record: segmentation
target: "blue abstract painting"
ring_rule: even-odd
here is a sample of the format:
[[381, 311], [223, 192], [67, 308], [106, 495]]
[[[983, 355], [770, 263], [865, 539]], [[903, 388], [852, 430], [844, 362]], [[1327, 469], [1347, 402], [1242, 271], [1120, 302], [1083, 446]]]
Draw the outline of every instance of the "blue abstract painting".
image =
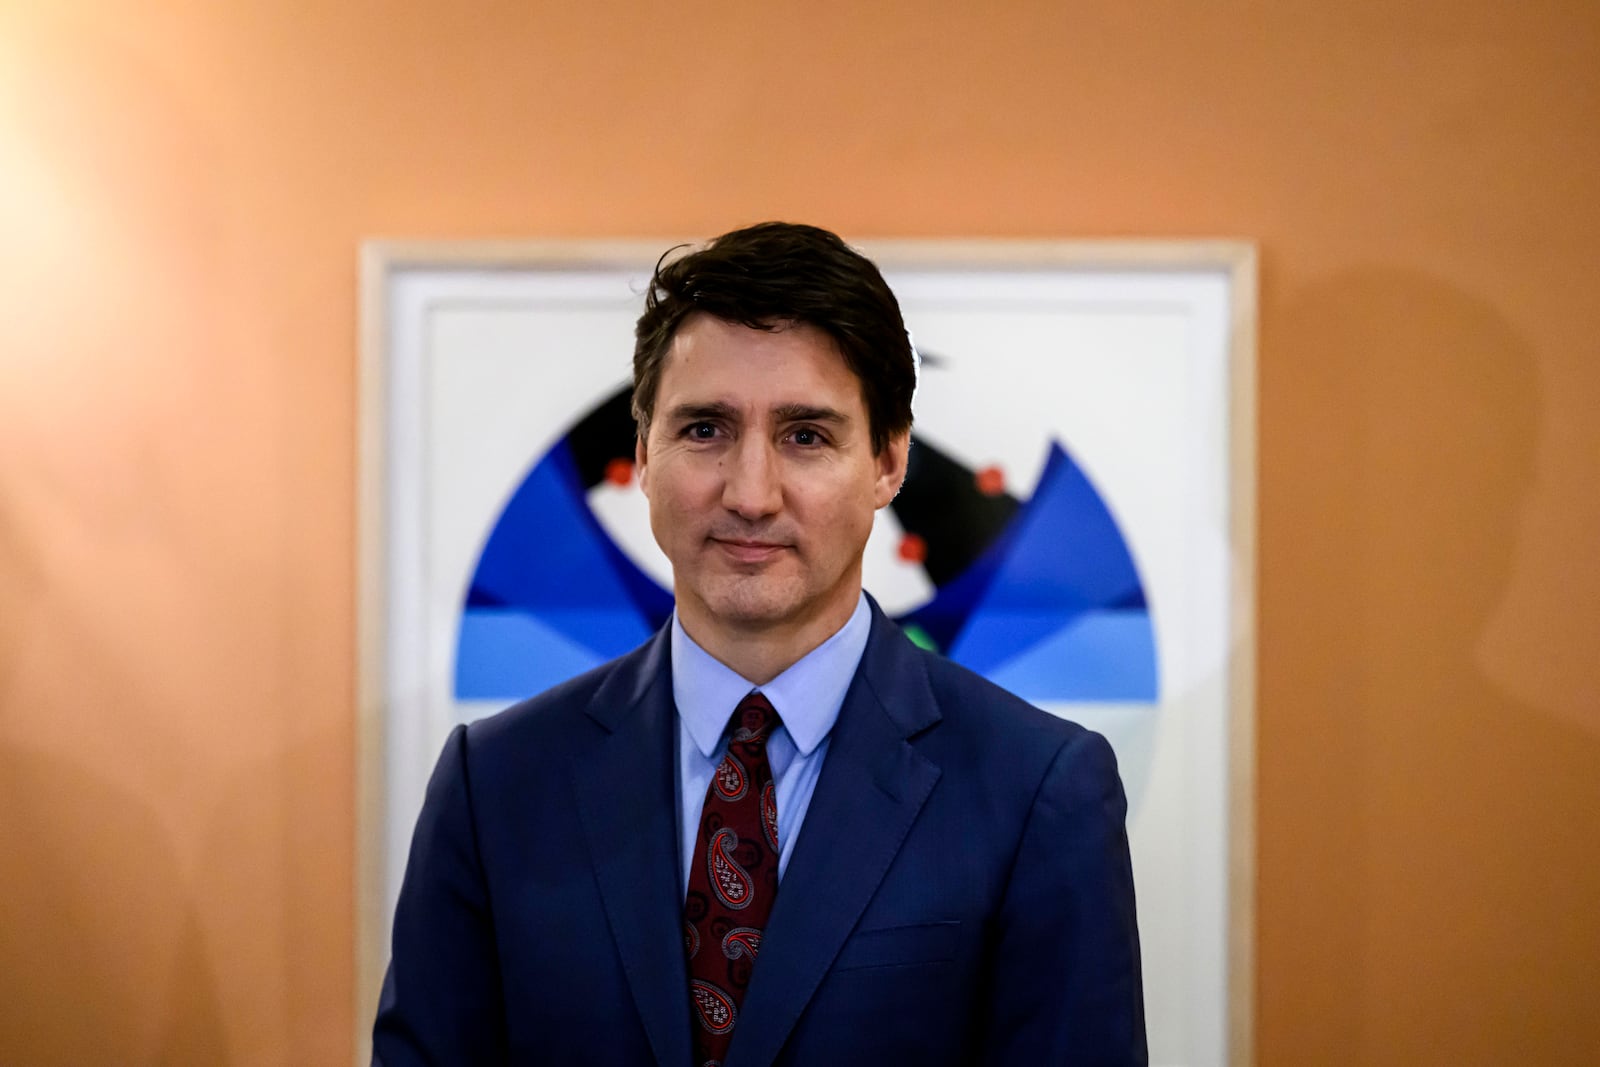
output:
[[[933, 596], [895, 619], [913, 639], [1035, 702], [1152, 702], [1158, 698], [1158, 663], [1150, 611], [1136, 565], [1117, 523], [1095, 487], [1059, 441], [1050, 439], [1041, 475], [1027, 499], [1011, 494], [1000, 471], [973, 468], [914, 435], [905, 485], [890, 507], [903, 533], [901, 559], [925, 571]], [[461, 700], [510, 701], [531, 695], [635, 648], [671, 617], [672, 593], [638, 566], [607, 532], [589, 504], [596, 487], [631, 479], [634, 429], [625, 388], [601, 402], [535, 462], [490, 529], [461, 607], [454, 692]]]

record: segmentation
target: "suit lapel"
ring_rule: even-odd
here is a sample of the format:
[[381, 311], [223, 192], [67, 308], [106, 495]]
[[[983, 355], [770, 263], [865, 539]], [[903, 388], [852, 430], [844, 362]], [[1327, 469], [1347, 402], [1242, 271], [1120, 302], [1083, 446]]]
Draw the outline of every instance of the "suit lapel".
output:
[[686, 967], [683, 954], [677, 848], [675, 777], [672, 765], [677, 724], [671, 689], [669, 644], [665, 630], [612, 674], [596, 693], [588, 714], [598, 727], [589, 745], [574, 755], [571, 773], [606, 915], [638, 1011], [658, 1063], [678, 1067], [691, 1059]]
[[925, 671], [899, 630], [873, 604], [873, 632], [831, 735], [824, 766], [776, 900], [728, 1056], [728, 1067], [771, 1064], [879, 885], [941, 772], [906, 740], [939, 719]]

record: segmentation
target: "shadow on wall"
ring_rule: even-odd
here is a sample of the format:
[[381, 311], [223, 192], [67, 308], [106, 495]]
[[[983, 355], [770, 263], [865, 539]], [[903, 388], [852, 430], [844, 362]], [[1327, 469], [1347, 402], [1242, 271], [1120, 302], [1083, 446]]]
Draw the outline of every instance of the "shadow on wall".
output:
[[1433, 277], [1398, 269], [1368, 268], [1338, 274], [1297, 293], [1283, 314], [1268, 385], [1283, 402], [1264, 435], [1263, 482], [1284, 494], [1263, 516], [1263, 591], [1290, 575], [1303, 601], [1263, 605], [1263, 748], [1271, 755], [1263, 774], [1261, 956], [1262, 1062], [1398, 1064], [1600, 1063], [1600, 1015], [1592, 1009], [1600, 968], [1600, 742], [1540, 708], [1512, 700], [1479, 670], [1475, 647], [1508, 581], [1522, 502], [1532, 478], [1539, 402], [1534, 355], [1492, 306]]

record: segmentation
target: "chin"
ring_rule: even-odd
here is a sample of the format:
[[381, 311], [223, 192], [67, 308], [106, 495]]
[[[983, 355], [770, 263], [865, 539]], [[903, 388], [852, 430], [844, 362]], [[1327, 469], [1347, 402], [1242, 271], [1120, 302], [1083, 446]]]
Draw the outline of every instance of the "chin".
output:
[[730, 625], [746, 628], [757, 628], [781, 624], [794, 618], [804, 606], [804, 598], [800, 590], [783, 587], [788, 583], [734, 581], [720, 589], [710, 590], [703, 600], [712, 616]]

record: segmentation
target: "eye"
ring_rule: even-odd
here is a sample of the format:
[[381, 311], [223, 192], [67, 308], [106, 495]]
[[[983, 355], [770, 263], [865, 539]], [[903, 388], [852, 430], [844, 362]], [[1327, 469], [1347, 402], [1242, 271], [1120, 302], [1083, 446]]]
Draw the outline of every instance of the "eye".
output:
[[715, 425], [708, 422], [697, 422], [686, 427], [685, 433], [689, 438], [697, 440], [710, 440], [715, 438], [717, 431]]
[[791, 440], [797, 445], [804, 448], [814, 448], [825, 444], [825, 439], [821, 433], [815, 429], [809, 428], [801, 428], [794, 431], [791, 435]]

